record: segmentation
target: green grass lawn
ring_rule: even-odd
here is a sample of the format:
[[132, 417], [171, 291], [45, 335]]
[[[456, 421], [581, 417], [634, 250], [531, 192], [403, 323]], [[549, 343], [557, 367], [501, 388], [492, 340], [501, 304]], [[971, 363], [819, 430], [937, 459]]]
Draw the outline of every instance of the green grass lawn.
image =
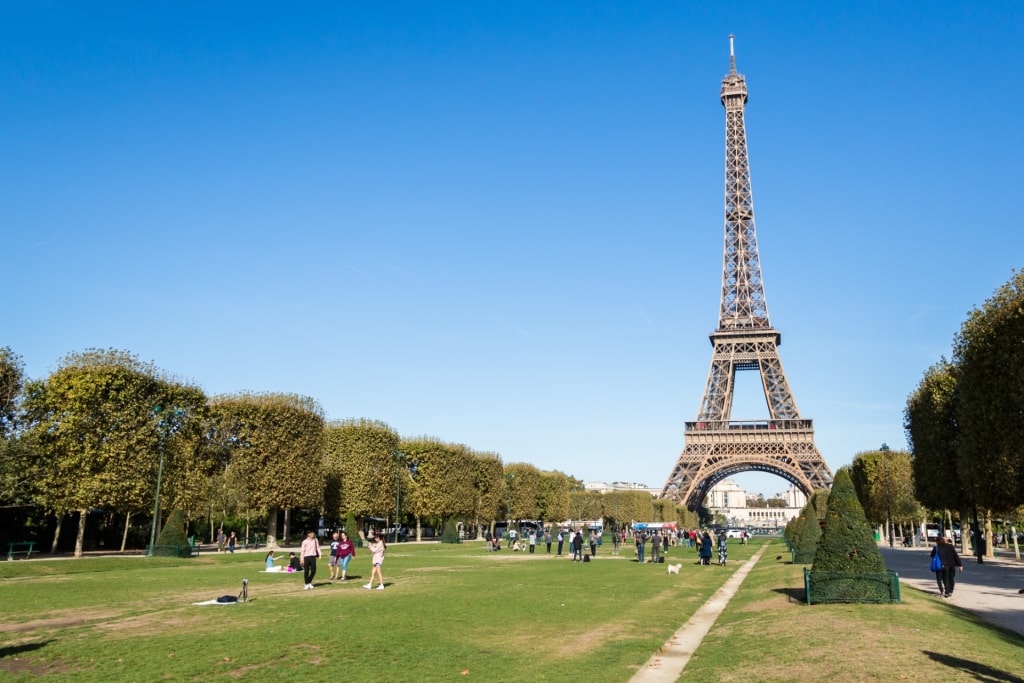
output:
[[[626, 681], [759, 546], [730, 546], [730, 566], [697, 567], [693, 551], [672, 548], [668, 561], [684, 563], [680, 575], [668, 575], [663, 565], [636, 565], [631, 550], [616, 559], [605, 544], [594, 562], [581, 564], [543, 554], [486, 553], [481, 543], [389, 545], [385, 566], [386, 590], [363, 590], [369, 572], [369, 554], [359, 551], [345, 584], [326, 584], [327, 564], [321, 563], [318, 588], [304, 592], [300, 575], [261, 573], [263, 553], [211, 554], [192, 559], [138, 558], [0, 562], [0, 680], [47, 678], [81, 681], [205, 680], [348, 681], [552, 680]], [[803, 591], [800, 568], [775, 560], [774, 548], [768, 550], [698, 651], [682, 677], [697, 680], [970, 680], [933, 653], [978, 659], [999, 672], [1024, 672], [1024, 639], [980, 623], [950, 605], [904, 590], [904, 604], [880, 606], [805, 606], [795, 596]], [[250, 603], [225, 606], [194, 606], [190, 603], [239, 592], [243, 577], [249, 580]]]

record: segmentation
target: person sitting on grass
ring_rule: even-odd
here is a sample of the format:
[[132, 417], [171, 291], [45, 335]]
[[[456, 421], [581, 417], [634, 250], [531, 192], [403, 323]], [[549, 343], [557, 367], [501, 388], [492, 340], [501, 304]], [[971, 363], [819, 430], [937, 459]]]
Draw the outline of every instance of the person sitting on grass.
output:
[[289, 563], [286, 569], [287, 572], [292, 572], [301, 571], [301, 566], [299, 558], [296, 556], [295, 552], [290, 552], [289, 557]]

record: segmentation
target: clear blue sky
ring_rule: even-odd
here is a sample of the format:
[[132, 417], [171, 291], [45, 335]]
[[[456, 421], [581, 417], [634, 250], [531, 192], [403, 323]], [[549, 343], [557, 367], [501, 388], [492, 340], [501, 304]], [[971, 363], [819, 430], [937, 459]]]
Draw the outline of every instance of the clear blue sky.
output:
[[[44, 378], [65, 354], [95, 346], [124, 349], [215, 394], [249, 390], [299, 393], [317, 398], [330, 419], [365, 417], [385, 421], [404, 436], [429, 435], [590, 480], [630, 480], [661, 487], [683, 446], [683, 421], [695, 419], [706, 379], [721, 287], [724, 123], [718, 88], [728, 68], [728, 34], [736, 34], [737, 66], [748, 82], [747, 127], [762, 266], [771, 320], [783, 335], [782, 360], [803, 417], [814, 419], [818, 446], [833, 470], [882, 443], [905, 448], [901, 409], [927, 367], [948, 351], [962, 320], [1024, 264], [1020, 185], [1024, 4], [1004, 2], [824, 3], [551, 2], [273, 3], [26, 3], [3, 0], [0, 27], [0, 222], [6, 302], [0, 322], [0, 342], [24, 357], [30, 377]], [[733, 418], [766, 416], [755, 374], [742, 373]], [[768, 495], [785, 489], [783, 479], [745, 474], [739, 481]]]

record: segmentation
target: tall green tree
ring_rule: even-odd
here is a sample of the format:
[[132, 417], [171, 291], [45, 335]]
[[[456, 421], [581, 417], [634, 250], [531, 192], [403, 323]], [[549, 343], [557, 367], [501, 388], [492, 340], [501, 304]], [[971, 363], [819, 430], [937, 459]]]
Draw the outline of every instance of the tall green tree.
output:
[[934, 510], [948, 509], [964, 509], [969, 502], [958, 476], [957, 372], [953, 364], [943, 358], [927, 370], [918, 386], [908, 398], [904, 413], [904, 426], [911, 449], [915, 498], [923, 505]]
[[539, 518], [540, 472], [534, 465], [526, 463], [513, 463], [505, 466], [505, 475], [508, 499], [506, 503], [507, 511], [507, 518], [511, 520], [530, 520]]
[[504, 468], [501, 458], [497, 453], [483, 452], [475, 454], [474, 467], [474, 484], [475, 502], [473, 515], [478, 529], [478, 537], [482, 537], [483, 527], [485, 523], [493, 534], [493, 523], [498, 519], [507, 499], [507, 491], [504, 476]]
[[25, 381], [23, 360], [8, 347], [0, 347], [0, 441], [13, 435], [17, 427], [18, 403], [23, 391]]
[[325, 428], [325, 464], [328, 487], [327, 498], [330, 506], [327, 511], [331, 516], [337, 517], [395, 514], [395, 506], [401, 503], [401, 497], [410, 491], [411, 482], [404, 455], [400, 450], [401, 439], [397, 432], [384, 422], [362, 418], [330, 422]]
[[47, 380], [30, 382], [26, 389], [25, 409], [31, 435], [38, 445], [39, 462], [36, 474], [40, 503], [61, 518], [68, 511], [78, 511], [80, 520], [75, 545], [75, 557], [82, 555], [86, 512], [93, 507], [114, 510], [126, 515], [149, 509], [156, 492], [161, 449], [173, 435], [155, 407], [176, 404], [187, 414], [189, 410], [200, 410], [205, 399], [201, 391], [176, 381], [153, 366], [124, 351], [93, 349], [66, 356]]
[[548, 522], [558, 523], [569, 517], [569, 502], [570, 492], [573, 487], [573, 479], [561, 471], [541, 471], [540, 488], [538, 500], [539, 518]]
[[422, 521], [426, 518], [435, 518], [441, 522], [454, 518], [465, 518], [472, 514], [475, 497], [475, 477], [473, 457], [468, 448], [460, 444], [449, 444], [430, 438], [422, 437], [416, 440], [402, 441], [401, 449], [407, 454], [409, 470], [414, 472], [415, 483], [408, 498], [410, 511], [415, 515], [417, 522], [417, 539], [421, 539]]
[[321, 508], [324, 488], [324, 421], [322, 409], [314, 399], [299, 395], [274, 393], [258, 394], [242, 393], [211, 398], [208, 438], [217, 448], [226, 449], [230, 454], [228, 471], [244, 488], [244, 504], [249, 511], [265, 511], [268, 515], [267, 544], [274, 545], [277, 539], [277, 511], [283, 508]]
[[849, 472], [859, 501], [869, 521], [874, 525], [884, 524], [889, 518], [895, 522], [910, 522], [921, 518], [922, 510], [914, 495], [914, 488], [911, 457], [909, 453], [903, 451], [876, 450], [861, 452], [855, 455]]
[[1024, 271], [1019, 271], [981, 306], [969, 314], [954, 342], [954, 360], [958, 368], [958, 469], [962, 484], [969, 490], [974, 503], [987, 509], [1005, 511], [1024, 503]]
[[29, 504], [35, 491], [33, 484], [35, 480], [33, 451], [34, 447], [31, 439], [26, 438], [19, 428], [20, 422], [20, 401], [23, 395], [25, 379], [23, 360], [8, 347], [1, 347], [0, 352], [0, 506], [19, 506]]

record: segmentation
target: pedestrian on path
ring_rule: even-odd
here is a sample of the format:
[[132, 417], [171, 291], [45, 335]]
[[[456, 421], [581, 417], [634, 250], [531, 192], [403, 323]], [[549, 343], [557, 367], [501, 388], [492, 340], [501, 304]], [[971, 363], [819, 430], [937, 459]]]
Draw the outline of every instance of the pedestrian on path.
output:
[[940, 535], [937, 539], [936, 545], [931, 552], [931, 557], [938, 557], [942, 567], [935, 572], [940, 597], [948, 598], [952, 596], [955, 584], [955, 576], [958, 569], [961, 573], [964, 568], [954, 546], [945, 537]]

